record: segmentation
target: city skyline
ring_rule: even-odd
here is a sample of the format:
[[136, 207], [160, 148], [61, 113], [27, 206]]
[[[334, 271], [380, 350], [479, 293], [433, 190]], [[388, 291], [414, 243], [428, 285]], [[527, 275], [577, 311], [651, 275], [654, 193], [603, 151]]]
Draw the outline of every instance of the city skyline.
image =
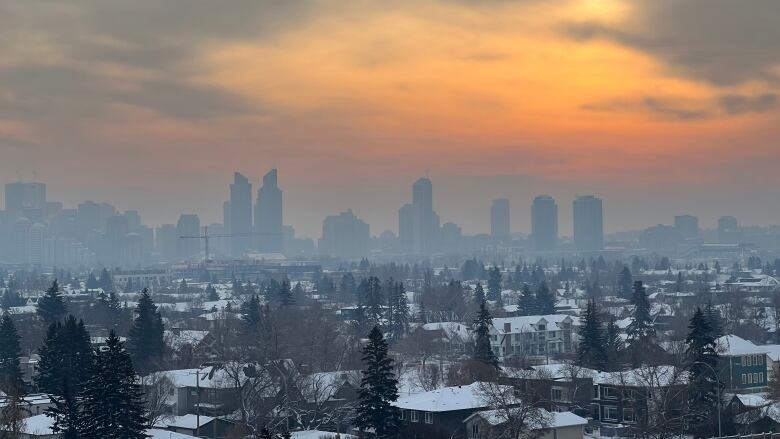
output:
[[[773, 20], [780, 5], [762, 0], [747, 9], [726, 0], [673, 2], [603, 0], [495, 2], [428, 1], [330, 8], [319, 2], [244, 3], [227, 12], [211, 5], [137, 4], [3, 5], [0, 74], [0, 176], [50, 181], [52, 196], [74, 204], [82, 199], [117, 200], [120, 208], [143, 210], [154, 224], [173, 222], [181, 211], [200, 211], [205, 221], [220, 219], [225, 180], [235, 169], [257, 181], [261, 169], [284, 168], [288, 212], [295, 218], [318, 218], [351, 208], [378, 230], [391, 229], [391, 214], [405, 197], [404, 188], [428, 169], [439, 184], [437, 210], [472, 234], [489, 223], [480, 212], [453, 215], [461, 205], [448, 185], [474, 185], [486, 199], [473, 201], [476, 210], [488, 209], [491, 198], [508, 197], [513, 206], [525, 206], [540, 192], [561, 200], [561, 230], [568, 230], [565, 205], [577, 194], [594, 193], [612, 202], [606, 221], [607, 231], [649, 226], [683, 210], [687, 200], [697, 199], [697, 214], [707, 228], [721, 214], [734, 214], [751, 224], [767, 224], [780, 215], [775, 198], [778, 126], [777, 37]], [[307, 235], [316, 236], [319, 219], [297, 225]], [[533, 182], [527, 194], [522, 183], [496, 189], [502, 179]], [[528, 230], [527, 218], [514, 212], [513, 229]], [[316, 200], [326, 194], [333, 211]]]

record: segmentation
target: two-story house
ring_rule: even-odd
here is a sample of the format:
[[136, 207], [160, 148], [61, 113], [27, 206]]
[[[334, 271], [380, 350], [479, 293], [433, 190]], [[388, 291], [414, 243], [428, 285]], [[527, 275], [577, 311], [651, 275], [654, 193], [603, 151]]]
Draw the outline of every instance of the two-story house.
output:
[[579, 321], [577, 317], [561, 314], [554, 314], [550, 315], [526, 316], [493, 319], [493, 324], [490, 329], [491, 345], [493, 351], [501, 361], [515, 357], [547, 357], [557, 354], [567, 354], [576, 352], [578, 339], [577, 328]]
[[767, 362], [767, 349], [735, 335], [725, 335], [716, 340], [717, 347], [720, 358], [718, 366], [719, 378], [723, 387], [727, 391], [737, 393], [745, 393], [760, 392], [766, 390], [768, 377]]

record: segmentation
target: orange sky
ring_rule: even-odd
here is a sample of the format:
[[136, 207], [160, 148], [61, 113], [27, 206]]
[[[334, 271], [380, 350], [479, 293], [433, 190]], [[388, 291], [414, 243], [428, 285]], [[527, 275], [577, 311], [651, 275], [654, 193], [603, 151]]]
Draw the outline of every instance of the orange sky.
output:
[[[589, 192], [623, 201], [643, 196], [650, 206], [669, 205], [669, 211], [616, 207], [606, 221], [610, 229], [637, 228], [663, 221], [682, 210], [713, 216], [749, 208], [774, 194], [777, 179], [777, 51], [773, 47], [780, 31], [760, 19], [780, 11], [772, 2], [755, 1], [754, 17], [749, 6], [735, 13], [725, 0], [678, 2], [662, 0], [577, 0], [554, 2], [538, 0], [421, 0], [332, 2], [291, 0], [288, 5], [240, 1], [221, 9], [172, 1], [166, 6], [111, 6], [86, 1], [50, 8], [44, 3], [0, 3], [0, 68], [0, 171], [7, 181], [36, 175], [52, 185], [52, 194], [73, 203], [85, 198], [112, 199], [122, 208], [140, 208], [152, 223], [173, 222], [181, 211], [196, 211], [207, 220], [217, 220], [233, 169], [256, 178], [277, 165], [288, 197], [289, 223], [316, 237], [322, 216], [350, 206], [375, 226], [372, 232], [394, 227], [395, 209], [407, 198], [410, 181], [428, 170], [433, 178], [455, 183], [441, 188], [440, 210], [472, 233], [486, 229], [485, 207], [497, 195], [513, 198], [516, 229], [527, 228], [526, 202], [537, 192], [551, 192], [566, 206], [575, 194]], [[465, 211], [454, 190], [460, 178], [476, 178], [475, 208]], [[761, 205], [746, 216], [753, 222], [771, 223], [776, 212]], [[535, 182], [519, 189], [495, 183], [502, 176], [517, 176]], [[750, 28], [749, 38], [736, 32]], [[764, 188], [760, 198], [752, 184]]]

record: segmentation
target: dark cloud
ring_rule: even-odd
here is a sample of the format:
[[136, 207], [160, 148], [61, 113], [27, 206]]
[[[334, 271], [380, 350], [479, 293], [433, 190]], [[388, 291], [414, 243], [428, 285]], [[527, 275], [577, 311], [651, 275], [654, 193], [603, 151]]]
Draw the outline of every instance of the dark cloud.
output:
[[664, 120], [677, 121], [691, 121], [704, 119], [712, 115], [707, 109], [696, 103], [692, 103], [676, 98], [664, 97], [644, 96], [636, 99], [614, 99], [603, 102], [593, 103], [584, 105], [580, 108], [591, 111], [604, 112], [625, 112], [650, 113], [653, 117]]
[[722, 108], [729, 114], [739, 114], [755, 112], [764, 112], [776, 109], [778, 105], [778, 99], [776, 94], [769, 93], [753, 96], [749, 96], [733, 94], [729, 94], [721, 96], [719, 102]]
[[720, 86], [728, 86], [756, 79], [774, 81], [779, 79], [777, 73], [772, 70], [780, 61], [780, 1], [774, 0], [632, 0], [629, 5], [635, 13], [630, 19], [619, 25], [608, 25], [596, 22], [572, 23], [565, 26], [565, 32], [571, 37], [581, 40], [596, 38], [605, 38], [648, 53], [659, 58], [681, 74], [701, 79]]

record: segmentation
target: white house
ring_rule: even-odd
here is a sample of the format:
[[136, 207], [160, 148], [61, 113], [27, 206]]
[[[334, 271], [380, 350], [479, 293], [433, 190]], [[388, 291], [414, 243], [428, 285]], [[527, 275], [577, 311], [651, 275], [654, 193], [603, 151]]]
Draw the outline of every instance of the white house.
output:
[[490, 328], [491, 346], [494, 353], [502, 360], [516, 356], [546, 356], [551, 354], [576, 352], [577, 346], [577, 332], [576, 328], [579, 324], [579, 318], [563, 314], [526, 316], [503, 318], [494, 318], [492, 327]]

